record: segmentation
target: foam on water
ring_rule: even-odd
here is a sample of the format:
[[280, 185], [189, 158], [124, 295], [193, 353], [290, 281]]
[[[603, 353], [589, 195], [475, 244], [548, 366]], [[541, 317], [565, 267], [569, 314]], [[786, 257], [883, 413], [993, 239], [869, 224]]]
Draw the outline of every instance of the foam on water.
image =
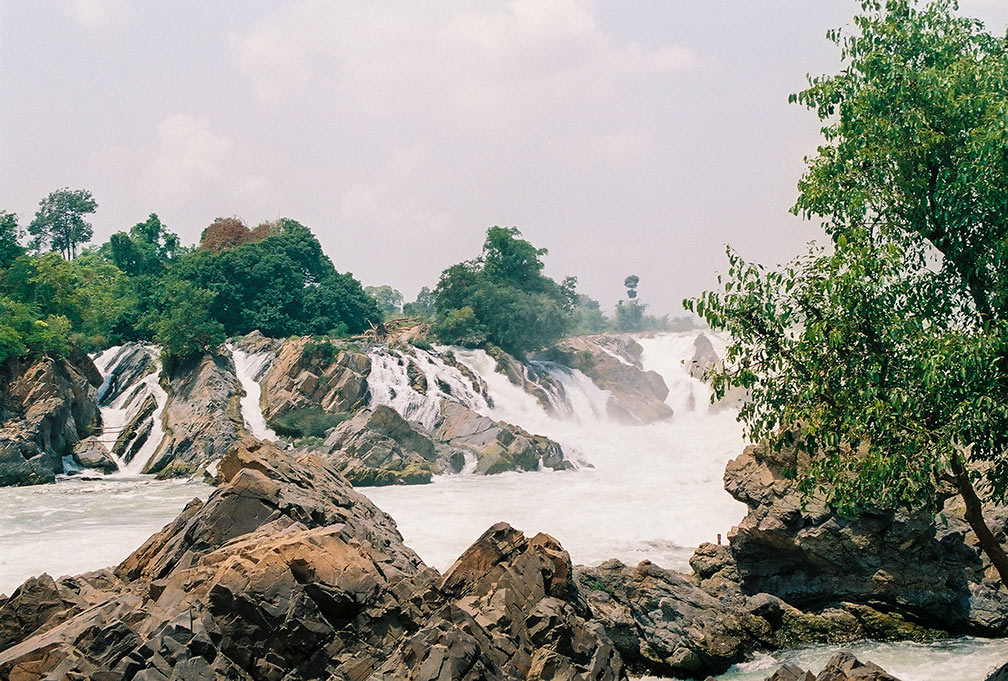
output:
[[276, 442], [281, 441], [279, 437], [267, 424], [260, 405], [261, 389], [259, 382], [265, 370], [275, 356], [269, 352], [261, 352], [250, 355], [228, 343], [227, 347], [232, 355], [237, 376], [245, 394], [240, 401], [241, 410], [244, 421], [250, 433], [257, 438]]
[[9, 594], [27, 578], [45, 572], [56, 578], [63, 575], [71, 575], [117, 564], [179, 513], [188, 501], [196, 497], [205, 499], [213, 489], [201, 482], [157, 481], [149, 478], [129, 479], [109, 476], [101, 480], [64, 479], [54, 484], [29, 487], [0, 488], [0, 592]]
[[[405, 418], [421, 423], [428, 430], [432, 429], [439, 415], [442, 399], [458, 402], [476, 411], [486, 409], [487, 401], [458, 369], [446, 363], [439, 357], [420, 348], [413, 348], [410, 354], [393, 351], [383, 347], [373, 347], [368, 352], [371, 362], [371, 370], [367, 379], [372, 405], [384, 405], [392, 407]], [[422, 373], [427, 385], [425, 392], [419, 392], [412, 387], [412, 381], [406, 370], [411, 363]]]

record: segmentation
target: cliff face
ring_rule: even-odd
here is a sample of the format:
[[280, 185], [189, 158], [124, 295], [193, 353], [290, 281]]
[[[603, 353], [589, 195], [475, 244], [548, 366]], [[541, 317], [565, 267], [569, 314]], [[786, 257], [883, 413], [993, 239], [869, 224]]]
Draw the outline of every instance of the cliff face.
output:
[[62, 456], [71, 455], [75, 445], [101, 422], [97, 404], [97, 390], [102, 381], [100, 375], [89, 358], [79, 356], [66, 360], [58, 360], [47, 357], [30, 360], [7, 361], [0, 369], [0, 485], [28, 485], [52, 482], [57, 474], [63, 472]]

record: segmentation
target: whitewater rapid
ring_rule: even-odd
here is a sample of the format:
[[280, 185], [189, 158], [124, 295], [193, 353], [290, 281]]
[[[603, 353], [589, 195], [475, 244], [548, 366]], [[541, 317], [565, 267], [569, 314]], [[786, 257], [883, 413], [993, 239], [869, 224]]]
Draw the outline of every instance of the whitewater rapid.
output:
[[562, 383], [573, 412], [569, 415], [551, 416], [533, 397], [494, 370], [495, 361], [483, 351], [453, 349], [456, 357], [486, 381], [493, 404], [478, 406], [477, 411], [557, 440], [579, 469], [571, 471], [503, 474], [492, 476], [438, 476], [430, 486], [367, 488], [361, 490], [396, 520], [406, 541], [428, 563], [443, 570], [491, 524], [503, 520], [531, 535], [543, 531], [557, 538], [570, 553], [575, 563], [594, 564], [613, 557], [632, 565], [646, 558], [665, 567], [688, 570], [688, 559], [698, 544], [723, 538], [744, 515], [746, 508], [723, 491], [722, 475], [727, 461], [740, 453], [745, 443], [733, 410], [710, 413], [708, 386], [689, 376], [682, 362], [692, 357], [695, 333], [641, 338], [643, 368], [660, 372], [670, 387], [668, 402], [677, 411], [670, 421], [648, 425], [624, 425], [608, 419], [606, 403], [610, 395], [596, 386], [584, 374], [544, 363], [538, 366]]

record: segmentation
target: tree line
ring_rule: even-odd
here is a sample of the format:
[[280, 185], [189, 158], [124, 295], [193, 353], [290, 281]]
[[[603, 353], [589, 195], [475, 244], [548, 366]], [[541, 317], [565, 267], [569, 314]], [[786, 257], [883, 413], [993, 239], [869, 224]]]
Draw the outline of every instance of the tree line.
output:
[[338, 272], [309, 228], [288, 217], [249, 228], [236, 218], [218, 218], [203, 231], [199, 245], [187, 247], [152, 213], [147, 220], [112, 235], [106, 243], [81, 249], [93, 232], [84, 217], [98, 206], [87, 190], [60, 189], [43, 199], [36, 217], [28, 227], [29, 244], [15, 214], [0, 211], [0, 362], [32, 352], [65, 355], [74, 349], [93, 351], [128, 341], [152, 341], [161, 345], [169, 365], [184, 362], [222, 343], [226, 337], [258, 329], [271, 336], [359, 333], [382, 320], [378, 306], [350, 274]]

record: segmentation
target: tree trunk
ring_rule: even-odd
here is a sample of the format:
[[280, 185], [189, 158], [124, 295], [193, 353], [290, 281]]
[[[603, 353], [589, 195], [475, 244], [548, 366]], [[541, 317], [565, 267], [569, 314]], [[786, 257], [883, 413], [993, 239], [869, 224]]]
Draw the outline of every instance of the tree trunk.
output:
[[959, 492], [965, 503], [965, 518], [977, 537], [981, 548], [991, 561], [998, 572], [1004, 585], [1008, 588], [1008, 556], [984, 520], [981, 503], [959, 454], [955, 454], [952, 459], [951, 468]]

